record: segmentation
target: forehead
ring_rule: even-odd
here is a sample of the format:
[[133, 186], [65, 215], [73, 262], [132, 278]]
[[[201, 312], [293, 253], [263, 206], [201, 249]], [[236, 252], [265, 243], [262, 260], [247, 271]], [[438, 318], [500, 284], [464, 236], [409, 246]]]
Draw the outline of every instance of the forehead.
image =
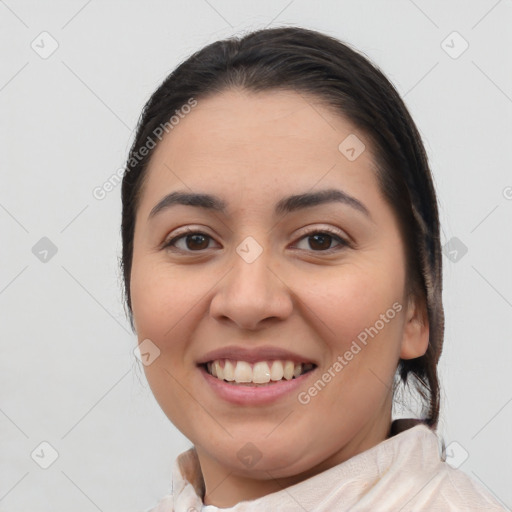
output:
[[[198, 101], [196, 106], [180, 120], [155, 148], [150, 163], [143, 196], [153, 201], [171, 187], [189, 188], [195, 190], [214, 191], [223, 196], [258, 190], [262, 192], [258, 200], [267, 201], [275, 195], [281, 196], [284, 189], [288, 193], [303, 192], [314, 187], [323, 188], [337, 186], [354, 195], [365, 193], [377, 193], [373, 158], [370, 146], [364, 134], [358, 130], [345, 118], [324, 105], [315, 97], [290, 91], [268, 91], [255, 93], [241, 90], [230, 90]], [[340, 149], [340, 144], [355, 137], [365, 145], [365, 150], [352, 162]]]

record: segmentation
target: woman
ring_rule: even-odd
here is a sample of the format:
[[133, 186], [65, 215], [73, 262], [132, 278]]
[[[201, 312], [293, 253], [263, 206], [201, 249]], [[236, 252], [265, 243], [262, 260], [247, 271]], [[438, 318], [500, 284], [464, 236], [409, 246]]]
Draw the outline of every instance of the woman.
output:
[[[143, 110], [123, 180], [122, 263], [128, 312], [138, 338], [146, 375], [156, 399], [172, 423], [194, 444], [175, 461], [172, 493], [161, 500], [155, 511], [368, 510], [503, 510], [490, 493], [447, 464], [440, 455], [435, 431], [439, 413], [437, 366], [443, 342], [442, 274], [437, 200], [425, 151], [413, 120], [392, 85], [367, 59], [333, 38], [302, 28], [277, 28], [211, 44], [187, 59], [160, 85]], [[392, 421], [392, 407], [398, 381], [409, 384], [425, 403], [419, 419]]]

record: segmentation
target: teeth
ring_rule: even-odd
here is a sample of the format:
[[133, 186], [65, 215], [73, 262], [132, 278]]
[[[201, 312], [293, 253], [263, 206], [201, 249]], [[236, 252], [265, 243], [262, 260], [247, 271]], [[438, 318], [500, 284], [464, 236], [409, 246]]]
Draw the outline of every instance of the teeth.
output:
[[283, 370], [283, 366], [281, 362], [282, 361], [273, 361], [270, 374], [272, 382], [273, 381], [278, 381], [282, 379], [284, 374]]
[[253, 365], [244, 361], [234, 361], [227, 359], [225, 360], [217, 360], [207, 363], [207, 369], [210, 374], [218, 379], [236, 383], [245, 384], [253, 383], [256, 384], [265, 384], [282, 380], [282, 379], [289, 380], [296, 378], [307, 371], [313, 369], [314, 365], [310, 363], [305, 364], [299, 363], [296, 364], [292, 361], [285, 361], [275, 360], [271, 362], [263, 361], [258, 362]]
[[294, 370], [294, 363], [291, 361], [286, 361], [285, 365], [284, 366], [284, 377], [286, 380], [290, 380], [293, 378]]
[[249, 363], [242, 361], [238, 361], [235, 368], [234, 377], [235, 382], [251, 382], [253, 377], [252, 373], [252, 369]]
[[226, 359], [224, 366], [224, 379], [228, 381], [234, 381], [235, 379], [235, 370], [233, 365], [231, 361], [227, 360]]
[[270, 380], [270, 372], [269, 365], [265, 362], [257, 362], [252, 370], [252, 381], [255, 383], [268, 383]]
[[213, 366], [213, 372], [215, 373], [216, 377], [222, 380], [224, 379], [224, 373], [223, 369], [220, 364], [220, 361], [214, 361]]

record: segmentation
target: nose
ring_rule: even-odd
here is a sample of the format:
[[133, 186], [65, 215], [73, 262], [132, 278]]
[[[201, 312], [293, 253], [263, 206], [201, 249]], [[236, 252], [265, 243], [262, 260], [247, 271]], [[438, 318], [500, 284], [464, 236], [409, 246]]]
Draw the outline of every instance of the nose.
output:
[[278, 266], [272, 264], [272, 255], [265, 249], [253, 262], [248, 262], [235, 251], [232, 267], [220, 282], [210, 304], [210, 315], [218, 321], [235, 323], [240, 329], [249, 330], [256, 330], [272, 321], [285, 320], [293, 311], [293, 296], [288, 284], [279, 273]]

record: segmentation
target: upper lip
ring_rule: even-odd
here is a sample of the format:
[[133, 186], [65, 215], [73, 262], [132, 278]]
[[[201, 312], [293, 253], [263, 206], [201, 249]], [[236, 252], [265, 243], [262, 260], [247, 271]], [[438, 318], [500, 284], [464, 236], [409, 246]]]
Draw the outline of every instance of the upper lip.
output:
[[238, 346], [230, 346], [210, 351], [202, 356], [197, 362], [198, 366], [215, 360], [226, 359], [241, 361], [245, 361], [249, 363], [254, 363], [267, 360], [288, 360], [297, 363], [311, 363], [316, 365], [315, 361], [307, 356], [301, 355], [288, 350], [272, 346], [263, 346], [256, 348], [250, 348]]

